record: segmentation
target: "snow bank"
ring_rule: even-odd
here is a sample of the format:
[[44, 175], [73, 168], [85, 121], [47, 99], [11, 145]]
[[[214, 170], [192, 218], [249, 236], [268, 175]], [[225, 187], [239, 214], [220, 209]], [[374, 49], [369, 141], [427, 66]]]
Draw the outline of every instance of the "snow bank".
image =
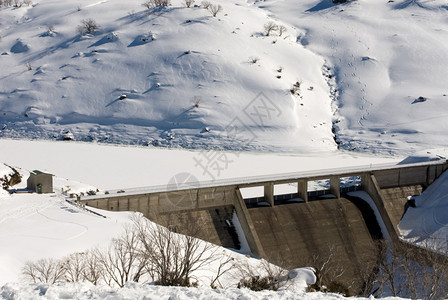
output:
[[447, 245], [448, 231], [448, 172], [445, 172], [419, 196], [413, 197], [416, 207], [409, 207], [398, 225], [401, 234], [403, 239], [425, 247], [429, 246], [433, 246], [439, 249], [446, 249]]
[[[277, 300], [276, 299], [288, 300], [298, 299], [311, 300], [324, 299], [328, 300], [335, 299], [348, 299], [338, 294], [308, 293], [289, 291], [264, 291], [256, 292], [246, 289], [214, 289], [201, 287], [201, 288], [166, 287], [138, 284], [127, 284], [124, 288], [118, 289], [114, 289], [106, 287], [99, 287], [86, 283], [81, 284], [40, 285], [10, 284], [4, 285], [0, 290], [0, 297], [5, 300], [20, 299], [46, 299], [50, 300], [63, 299], [112, 299], [116, 300], [135, 299], [176, 299], [180, 300], [199, 299], [242, 299], [246, 300], [269, 299]], [[384, 298], [387, 299], [399, 299], [397, 298]], [[361, 300], [367, 298], [355, 298]]]

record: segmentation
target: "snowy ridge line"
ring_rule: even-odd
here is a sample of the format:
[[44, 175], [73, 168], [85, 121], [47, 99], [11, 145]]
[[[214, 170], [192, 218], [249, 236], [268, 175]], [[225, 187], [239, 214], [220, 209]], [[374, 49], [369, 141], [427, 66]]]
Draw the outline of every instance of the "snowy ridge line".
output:
[[447, 159], [441, 159], [436, 161], [402, 164], [388, 163], [371, 165], [364, 165], [356, 167], [338, 168], [325, 169], [288, 173], [269, 175], [213, 180], [192, 182], [188, 182], [179, 184], [172, 184], [152, 186], [124, 189], [112, 190], [107, 190], [108, 194], [82, 196], [80, 200], [88, 200], [144, 194], [163, 192], [169, 192], [187, 190], [192, 189], [217, 187], [233, 185], [243, 185], [260, 184], [273, 181], [293, 180], [297, 179], [337, 175], [341, 175], [377, 171], [426, 166], [437, 165], [442, 165], [447, 163]]

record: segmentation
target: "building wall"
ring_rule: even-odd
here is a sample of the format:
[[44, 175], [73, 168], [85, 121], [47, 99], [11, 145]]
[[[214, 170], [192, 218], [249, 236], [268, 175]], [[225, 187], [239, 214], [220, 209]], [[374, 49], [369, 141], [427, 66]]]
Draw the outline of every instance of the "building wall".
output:
[[43, 174], [35, 174], [31, 173], [30, 176], [27, 181], [27, 188], [36, 192], [38, 191], [38, 185], [41, 184], [42, 188], [42, 193], [53, 193], [53, 175], [49, 174], [41, 173]]

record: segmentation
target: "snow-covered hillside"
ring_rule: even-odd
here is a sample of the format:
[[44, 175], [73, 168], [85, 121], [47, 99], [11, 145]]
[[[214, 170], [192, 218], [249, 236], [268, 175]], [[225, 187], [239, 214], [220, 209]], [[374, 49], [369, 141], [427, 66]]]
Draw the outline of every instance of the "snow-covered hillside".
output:
[[448, 127], [448, 85], [446, 81], [448, 74], [448, 21], [447, 17], [448, 3], [444, 0], [407, 0], [373, 1], [364, 0], [350, 1], [342, 5], [335, 5], [326, 0], [308, 1], [298, 1], [268, 0], [258, 2], [258, 7], [271, 11], [274, 17], [302, 29], [297, 40], [307, 48], [323, 57], [328, 65], [333, 68], [338, 91], [337, 110], [335, 116], [335, 130], [340, 146], [344, 149], [373, 152], [411, 152], [415, 150], [436, 147], [447, 147], [446, 134]]
[[[144, 145], [148, 144], [200, 148], [250, 149], [304, 152], [336, 149], [332, 132], [343, 149], [376, 152], [410, 152], [420, 149], [446, 146], [448, 90], [445, 78], [448, 74], [448, 23], [446, 16], [448, 6], [445, 0], [350, 1], [337, 5], [328, 0], [272, 0], [249, 2], [238, 0], [211, 2], [224, 8], [214, 17], [196, 1], [196, 7], [187, 8], [182, 0], [173, 0], [169, 7], [148, 13], [140, 1], [94, 0], [72, 1], [36, 0], [29, 6], [0, 8], [0, 114], [0, 136], [82, 140]], [[80, 35], [77, 30], [82, 21], [93, 19], [100, 28], [93, 34]], [[265, 37], [264, 26], [271, 21], [283, 29]]]
[[[47, 1], [41, 0], [28, 7], [14, 8], [2, 8], [0, 55], [2, 67], [0, 74], [0, 107], [3, 137], [69, 138], [131, 144], [176, 145], [195, 148], [213, 147], [239, 149], [334, 149], [335, 145], [331, 131], [332, 112], [329, 86], [323, 74], [324, 60], [296, 42], [298, 30], [278, 21], [287, 30], [281, 35], [264, 36], [264, 24], [271, 20], [266, 12], [242, 1], [219, 2], [223, 9], [215, 18], [203, 7], [186, 8], [181, 0], [174, 0], [171, 6], [150, 13], [141, 5], [143, 1]], [[100, 28], [95, 34], [81, 35], [76, 31], [82, 20], [93, 19]], [[300, 81], [300, 90], [293, 96], [289, 90]]]

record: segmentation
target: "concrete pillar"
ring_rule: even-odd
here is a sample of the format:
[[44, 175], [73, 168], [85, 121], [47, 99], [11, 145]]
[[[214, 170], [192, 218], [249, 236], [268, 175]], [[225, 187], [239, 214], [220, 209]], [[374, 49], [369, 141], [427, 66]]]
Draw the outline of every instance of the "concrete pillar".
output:
[[306, 202], [308, 202], [308, 190], [307, 192], [308, 187], [308, 183], [307, 179], [302, 179], [297, 182], [298, 186], [297, 193], [298, 191], [298, 196]]
[[265, 201], [269, 203], [271, 206], [272, 208], [274, 205], [274, 187], [273, 183], [268, 183], [264, 185], [264, 195]]
[[339, 176], [331, 176], [330, 179], [330, 190], [332, 194], [338, 198], [340, 198], [340, 180]]
[[251, 252], [257, 256], [263, 258], [267, 258], [260, 240], [245, 203], [243, 199], [239, 188], [235, 188], [234, 196], [233, 199], [234, 207], [245, 236], [250, 248]]

